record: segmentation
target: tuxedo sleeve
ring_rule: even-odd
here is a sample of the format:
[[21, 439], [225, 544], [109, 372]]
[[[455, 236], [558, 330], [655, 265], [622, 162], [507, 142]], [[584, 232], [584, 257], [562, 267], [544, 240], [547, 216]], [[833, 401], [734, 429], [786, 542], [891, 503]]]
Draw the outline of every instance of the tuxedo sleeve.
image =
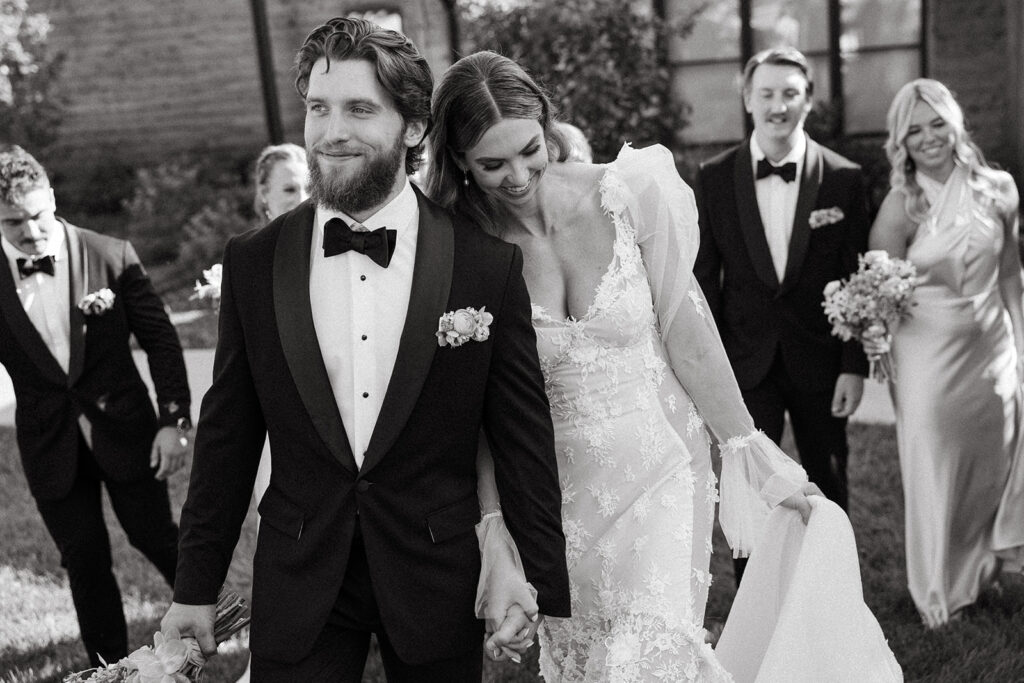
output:
[[526, 577], [538, 592], [537, 602], [540, 612], [548, 616], [567, 617], [570, 613], [569, 588], [564, 539], [561, 522], [561, 494], [555, 455], [553, 429], [537, 353], [536, 339], [531, 320], [531, 308], [522, 272], [522, 254], [518, 247], [513, 247], [514, 253], [508, 273], [504, 299], [494, 323], [494, 347], [485, 398], [483, 420], [495, 467], [495, 477], [506, 524], [521, 554]]
[[151, 376], [156, 390], [160, 426], [174, 425], [179, 417], [189, 417], [191, 401], [186, 368], [178, 335], [168, 316], [162, 300], [156, 292], [133, 247], [127, 242], [123, 242], [120, 280], [121, 296], [129, 327], [146, 354]]
[[716, 320], [718, 320], [721, 306], [721, 276], [722, 258], [712, 232], [706, 183], [706, 169], [703, 165], [698, 172], [694, 189], [698, 208], [699, 245], [693, 271], [708, 306]]
[[[859, 166], [849, 170], [850, 180], [849, 213], [846, 221], [848, 225], [842, 253], [844, 278], [858, 270], [858, 257], [867, 250], [870, 225], [867, 198], [862, 172]], [[855, 338], [842, 343], [840, 366], [840, 372], [856, 374], [864, 376], [868, 375], [869, 365], [861, 344]]]
[[219, 590], [224, 581], [247, 512], [266, 433], [265, 420], [259, 404], [249, 365], [248, 354], [233, 292], [232, 245], [230, 241], [224, 255], [218, 343], [215, 356], [212, 385], [204, 397], [197, 429], [194, 454], [187, 499], [180, 514], [179, 553], [173, 600], [183, 604], [210, 604], [216, 602]]

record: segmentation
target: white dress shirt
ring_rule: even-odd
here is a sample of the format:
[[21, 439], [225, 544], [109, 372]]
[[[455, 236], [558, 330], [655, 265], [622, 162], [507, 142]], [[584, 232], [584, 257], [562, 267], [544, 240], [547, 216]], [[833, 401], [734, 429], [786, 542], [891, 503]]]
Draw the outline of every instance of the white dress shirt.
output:
[[396, 247], [388, 268], [383, 268], [363, 254], [353, 251], [325, 258], [323, 252], [324, 225], [330, 218], [340, 218], [350, 225], [356, 221], [348, 216], [319, 207], [316, 212], [311, 250], [309, 289], [313, 320], [321, 353], [357, 466], [361, 467], [393, 370], [409, 304], [419, 222], [417, 197], [407, 180], [400, 194], [361, 224], [368, 230], [386, 227], [397, 231]]
[[750, 148], [755, 180], [756, 199], [776, 273], [780, 284], [784, 279], [793, 224], [806, 152], [806, 138], [802, 135], [798, 136], [797, 142], [787, 155], [777, 163], [768, 161], [777, 167], [790, 162], [796, 163], [796, 179], [791, 182], [784, 181], [780, 176], [773, 174], [759, 180], [755, 179], [758, 161], [766, 157], [755, 136], [751, 136]]
[[51, 232], [44, 255], [52, 255], [55, 259], [55, 274], [51, 276], [45, 273], [37, 272], [22, 279], [17, 264], [17, 258], [32, 258], [4, 239], [0, 240], [10, 268], [18, 296], [26, 313], [53, 356], [64, 371], [68, 373], [70, 357], [70, 275], [64, 230], [62, 224], [59, 229]]
[[[31, 258], [5, 239], [0, 238], [0, 244], [7, 259], [15, 285], [17, 294], [26, 313], [51, 353], [65, 373], [69, 372], [70, 358], [70, 267], [64, 226], [51, 232], [44, 255], [54, 255], [54, 276], [38, 272], [22, 279], [17, 264], [17, 258]], [[78, 419], [85, 443], [91, 448], [91, 425], [83, 414]]]

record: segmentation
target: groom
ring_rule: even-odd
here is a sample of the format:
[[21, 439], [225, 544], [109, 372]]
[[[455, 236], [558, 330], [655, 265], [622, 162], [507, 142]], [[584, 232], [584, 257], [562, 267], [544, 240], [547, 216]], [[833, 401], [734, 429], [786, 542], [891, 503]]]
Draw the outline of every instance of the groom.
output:
[[[857, 269], [858, 254], [866, 249], [869, 223], [866, 198], [860, 167], [810, 139], [803, 130], [811, 105], [813, 82], [806, 58], [793, 48], [765, 50], [751, 58], [744, 69], [743, 102], [754, 123], [754, 132], [746, 141], [702, 165], [698, 175], [701, 239], [694, 271], [716, 321], [747, 406], [757, 427], [777, 443], [782, 439], [785, 415], [788, 411], [800, 459], [811, 481], [828, 497], [846, 510], [848, 497], [846, 421], [860, 403], [868, 362], [856, 341], [842, 343], [832, 335], [822, 307], [823, 289], [829, 281], [844, 278]], [[742, 573], [742, 562], [737, 565], [737, 580]]]
[[[265, 433], [269, 432], [273, 477], [259, 509], [262, 519], [254, 565], [251, 644], [253, 681], [360, 681], [372, 632], [376, 634], [389, 681], [480, 681], [483, 628], [473, 611], [480, 561], [474, 526], [479, 519], [475, 463], [480, 428], [489, 436], [504, 513], [543, 614], [568, 616], [569, 594], [553, 437], [518, 248], [487, 237], [480, 230], [445, 213], [410, 185], [429, 123], [432, 76], [425, 60], [405, 36], [359, 19], [340, 18], [314, 29], [298, 52], [296, 86], [306, 105], [305, 135], [311, 174], [311, 199], [262, 230], [233, 239], [226, 248], [214, 381], [202, 404], [189, 494], [181, 515], [180, 557], [174, 601], [162, 623], [196, 635], [204, 652], [211, 653], [214, 606], [248, 507]], [[439, 347], [439, 319], [451, 311], [466, 342]], [[471, 314], [486, 308], [493, 320]]]

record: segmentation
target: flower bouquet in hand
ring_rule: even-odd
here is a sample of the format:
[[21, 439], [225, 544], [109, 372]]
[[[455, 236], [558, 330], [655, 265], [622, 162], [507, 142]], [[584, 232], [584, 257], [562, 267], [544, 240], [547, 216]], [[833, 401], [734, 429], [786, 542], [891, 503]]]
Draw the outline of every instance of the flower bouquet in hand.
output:
[[[196, 640], [190, 637], [182, 637], [173, 629], [169, 632], [154, 633], [154, 646], [144, 646], [117, 662], [67, 675], [62, 683], [194, 683], [201, 679], [205, 659]], [[214, 636], [218, 644], [224, 641], [249, 623], [249, 610], [244, 600], [232, 591], [222, 591], [217, 602]]]
[[859, 257], [859, 269], [845, 280], [829, 282], [825, 288], [823, 306], [828, 320], [832, 325], [832, 334], [846, 341], [856, 339], [865, 347], [870, 363], [870, 377], [879, 381], [895, 381], [895, 370], [890, 353], [892, 330], [909, 309], [916, 282], [916, 269], [909, 261], [889, 256], [885, 251], [872, 250]]

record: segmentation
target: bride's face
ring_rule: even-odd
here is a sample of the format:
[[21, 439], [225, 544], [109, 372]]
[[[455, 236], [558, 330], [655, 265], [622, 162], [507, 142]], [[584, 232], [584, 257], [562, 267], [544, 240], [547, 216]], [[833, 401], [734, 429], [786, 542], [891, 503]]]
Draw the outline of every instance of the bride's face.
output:
[[489, 129], [473, 147], [465, 151], [461, 164], [485, 194], [512, 207], [521, 207], [529, 204], [536, 198], [538, 185], [548, 164], [548, 154], [543, 129], [538, 121], [531, 119], [503, 119]]

